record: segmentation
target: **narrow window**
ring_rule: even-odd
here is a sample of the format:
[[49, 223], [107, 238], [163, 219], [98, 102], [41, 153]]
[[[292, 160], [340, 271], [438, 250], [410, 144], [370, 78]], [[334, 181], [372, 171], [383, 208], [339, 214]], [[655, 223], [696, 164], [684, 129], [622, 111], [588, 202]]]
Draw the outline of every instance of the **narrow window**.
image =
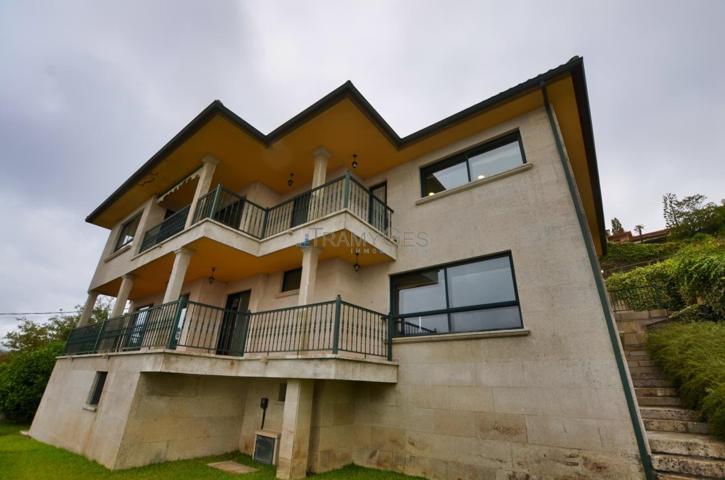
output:
[[391, 279], [394, 296], [392, 306], [398, 318], [398, 335], [415, 335], [441, 333], [465, 332], [521, 328], [522, 323], [511, 257], [509, 253], [490, 257], [397, 275]]
[[283, 276], [282, 287], [281, 291], [285, 292], [297, 290], [300, 288], [302, 268], [298, 268], [284, 272]]
[[90, 392], [88, 397], [87, 404], [90, 406], [97, 406], [99, 402], [104, 386], [107, 376], [107, 372], [100, 371], [96, 373], [95, 378]]
[[135, 235], [140, 219], [140, 215], [138, 215], [123, 224], [120, 231], [115, 248], [117, 250], [129, 244], [133, 239]]
[[286, 399], [286, 394], [287, 384], [288, 383], [284, 382], [279, 384], [278, 396], [277, 400], [280, 402], [284, 402]]
[[433, 195], [442, 191], [460, 186], [470, 182], [483, 179], [512, 169], [525, 163], [519, 132], [488, 142], [488, 143], [421, 169], [421, 184], [423, 196]]

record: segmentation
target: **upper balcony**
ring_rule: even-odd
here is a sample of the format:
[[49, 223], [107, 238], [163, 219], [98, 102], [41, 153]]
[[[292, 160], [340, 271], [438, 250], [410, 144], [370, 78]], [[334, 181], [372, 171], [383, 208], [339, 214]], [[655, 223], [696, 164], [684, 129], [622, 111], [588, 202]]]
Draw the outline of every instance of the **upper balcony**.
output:
[[[344, 176], [302, 193], [271, 208], [264, 208], [249, 200], [226, 189], [221, 184], [199, 199], [194, 210], [191, 225], [195, 225], [204, 220], [209, 219], [230, 227], [258, 240], [265, 240], [275, 236], [329, 217], [346, 210], [370, 226], [387, 239], [391, 239], [392, 218], [393, 210], [373, 194], [370, 190], [348, 174]], [[143, 252], [184, 230], [192, 205], [187, 205], [145, 233], [139, 251]]]

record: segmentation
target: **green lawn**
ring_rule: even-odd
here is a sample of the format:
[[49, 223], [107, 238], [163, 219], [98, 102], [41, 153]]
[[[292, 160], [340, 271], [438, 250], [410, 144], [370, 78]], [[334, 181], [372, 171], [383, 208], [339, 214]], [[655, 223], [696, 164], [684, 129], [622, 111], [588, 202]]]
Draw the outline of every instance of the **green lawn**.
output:
[[[205, 480], [239, 479], [250, 480], [271, 480], [275, 478], [273, 467], [256, 463], [250, 457], [237, 453], [232, 453], [219, 456], [179, 461], [120, 471], [111, 471], [98, 464], [73, 453], [41, 443], [19, 434], [26, 426], [13, 425], [0, 422], [0, 477], [4, 480], [50, 480], [67, 479], [72, 480], [99, 479], [128, 480], [178, 480], [182, 479]], [[356, 480], [401, 480], [414, 478], [392, 472], [372, 470], [354, 466], [349, 466], [339, 470], [309, 477], [319, 480], [351, 479]], [[254, 466], [260, 470], [254, 473], [241, 475], [230, 475], [206, 466], [208, 462], [233, 459], [241, 463]]]

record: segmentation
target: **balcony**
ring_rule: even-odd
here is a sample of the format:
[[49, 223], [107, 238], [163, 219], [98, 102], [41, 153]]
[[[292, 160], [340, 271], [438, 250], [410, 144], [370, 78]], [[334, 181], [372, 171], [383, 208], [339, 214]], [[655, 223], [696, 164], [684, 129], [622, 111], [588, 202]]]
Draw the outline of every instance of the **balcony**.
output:
[[397, 367], [389, 361], [392, 353], [391, 332], [386, 315], [342, 301], [338, 296], [336, 300], [301, 306], [260, 312], [240, 312], [182, 299], [109, 319], [105, 322], [79, 327], [72, 331], [65, 346], [65, 356], [117, 355], [134, 354], [151, 358], [140, 370], [171, 373], [292, 378], [310, 378], [394, 382], [397, 377]]
[[[349, 175], [344, 176], [302, 193], [284, 202], [270, 208], [262, 207], [224, 188], [220, 185], [198, 200], [193, 216], [193, 224], [210, 219], [242, 232], [258, 240], [267, 239], [300, 226], [346, 210], [365, 222], [387, 238], [391, 238], [392, 218], [393, 210], [375, 196], [363, 185]], [[185, 225], [191, 206], [186, 206], [156, 226], [148, 230], [144, 236], [140, 251], [145, 251], [184, 230]]]

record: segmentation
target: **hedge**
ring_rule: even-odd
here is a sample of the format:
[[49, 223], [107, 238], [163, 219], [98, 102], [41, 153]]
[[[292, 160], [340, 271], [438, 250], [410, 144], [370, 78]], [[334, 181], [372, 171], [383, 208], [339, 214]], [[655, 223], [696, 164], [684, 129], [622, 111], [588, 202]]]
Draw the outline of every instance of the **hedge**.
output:
[[626, 295], [626, 301], [633, 310], [641, 310], [664, 308], [673, 311], [695, 303], [700, 299], [719, 317], [725, 319], [725, 241], [702, 236], [699, 240], [686, 245], [670, 258], [664, 261], [622, 273], [614, 274], [607, 279], [607, 286], [614, 300], [619, 295]]
[[10, 359], [0, 370], [0, 410], [8, 420], [15, 422], [31, 422], [39, 404], [55, 363], [56, 357], [63, 353], [63, 342], [56, 342], [47, 346], [24, 352], [12, 353]]
[[716, 322], [697, 321], [685, 323], [672, 323], [652, 329], [648, 332], [647, 347], [654, 361], [675, 384], [686, 406], [702, 411], [709, 423], [714, 434], [725, 439], [725, 322]]

